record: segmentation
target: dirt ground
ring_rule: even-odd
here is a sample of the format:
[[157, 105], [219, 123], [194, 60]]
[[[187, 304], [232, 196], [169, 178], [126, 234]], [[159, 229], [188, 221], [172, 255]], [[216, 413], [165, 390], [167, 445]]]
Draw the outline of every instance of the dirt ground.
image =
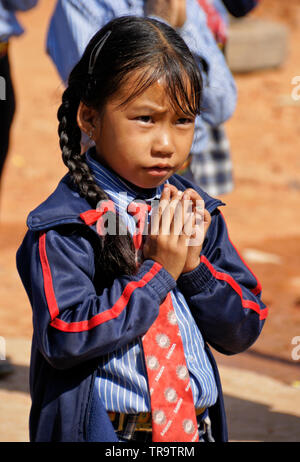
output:
[[[263, 299], [269, 308], [269, 315], [262, 334], [250, 350], [234, 357], [226, 357], [216, 354], [222, 377], [228, 414], [230, 441], [300, 441], [300, 350], [295, 354], [295, 337], [300, 337], [300, 158], [299, 154], [300, 104], [292, 99], [292, 78], [300, 74], [300, 3], [296, 0], [281, 2], [277, 0], [264, 0], [255, 12], [255, 16], [281, 22], [289, 28], [289, 47], [286, 59], [281, 67], [252, 73], [235, 75], [239, 96], [236, 112], [227, 125], [227, 131], [231, 142], [235, 181], [234, 191], [221, 198], [227, 203], [223, 211], [229, 226], [231, 238], [263, 285]], [[0, 381], [0, 441], [28, 441], [27, 421], [30, 403], [28, 391], [28, 369], [32, 328], [30, 306], [15, 268], [15, 253], [26, 230], [25, 221], [28, 213], [51, 193], [65, 170], [60, 158], [57, 136], [56, 113], [63, 87], [51, 62], [45, 53], [45, 37], [53, 2], [40, 0], [38, 7], [28, 13], [18, 15], [27, 32], [20, 38], [14, 40], [11, 46], [11, 61], [17, 100], [17, 111], [12, 132], [11, 145], [1, 191], [0, 206], [0, 335], [6, 342], [6, 354], [14, 361], [15, 373]], [[257, 251], [263, 252], [266, 261], [258, 261]]]

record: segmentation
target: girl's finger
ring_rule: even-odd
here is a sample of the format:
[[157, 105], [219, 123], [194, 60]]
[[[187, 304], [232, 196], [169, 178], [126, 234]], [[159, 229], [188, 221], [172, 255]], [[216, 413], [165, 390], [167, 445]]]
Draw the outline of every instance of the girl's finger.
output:
[[191, 200], [192, 200], [195, 204], [197, 200], [203, 200], [202, 198], [197, 191], [191, 188], [189, 188], [185, 190], [185, 194], [188, 194]]
[[174, 214], [173, 220], [171, 224], [171, 232], [177, 236], [183, 233], [187, 235], [190, 235], [192, 231], [195, 218], [195, 214], [193, 212], [193, 204], [189, 197], [189, 193], [184, 193], [179, 201]]
[[194, 214], [192, 213], [188, 215], [181, 233], [178, 240], [178, 244], [180, 245], [184, 244], [187, 246], [189, 245], [190, 237], [191, 234], [193, 229]]
[[170, 235], [171, 233], [171, 224], [172, 224], [175, 212], [180, 201], [182, 196], [182, 191], [175, 190], [171, 192], [171, 195], [169, 203], [165, 208], [163, 212], [161, 217], [160, 230], [161, 234], [166, 235]]
[[183, 233], [187, 235], [190, 235], [193, 222], [194, 222], [194, 218], [193, 203], [191, 199], [190, 198], [189, 192], [186, 191], [183, 196], [182, 201], [183, 208], [184, 212], [183, 217]]
[[182, 198], [182, 193], [180, 198], [180, 195], [175, 202], [176, 205], [174, 211], [173, 217], [171, 222], [170, 229], [171, 234], [175, 236], [179, 236], [182, 232], [182, 231], [184, 224], [184, 217], [185, 213], [184, 206]]
[[201, 196], [195, 190], [191, 188], [190, 188], [185, 191], [185, 194], [189, 195], [189, 200], [192, 201], [193, 205], [193, 210], [196, 214], [198, 218], [202, 213], [202, 217], [203, 216], [205, 207], [205, 203]]
[[168, 204], [170, 199], [171, 191], [170, 185], [166, 184], [165, 185], [159, 202], [157, 201], [155, 205], [152, 209], [151, 220], [151, 231], [150, 231], [152, 235], [157, 235], [159, 234], [161, 218], [162, 214], [164, 210]]
[[204, 209], [204, 213], [203, 217], [204, 223], [204, 233], [206, 234], [207, 231], [211, 223], [211, 216], [209, 212], [207, 211], [209, 210]]
[[184, 224], [183, 231], [186, 236], [191, 237], [195, 232], [195, 214], [192, 212], [191, 214], [187, 216], [186, 222]]

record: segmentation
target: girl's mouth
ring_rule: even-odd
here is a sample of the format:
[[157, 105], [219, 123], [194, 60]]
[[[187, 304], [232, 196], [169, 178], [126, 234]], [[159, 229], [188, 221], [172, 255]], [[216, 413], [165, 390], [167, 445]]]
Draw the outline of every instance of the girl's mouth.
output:
[[146, 169], [149, 174], [153, 176], [164, 176], [168, 174], [172, 171], [172, 167], [171, 167], [167, 165], [165, 166], [159, 166], [147, 167]]

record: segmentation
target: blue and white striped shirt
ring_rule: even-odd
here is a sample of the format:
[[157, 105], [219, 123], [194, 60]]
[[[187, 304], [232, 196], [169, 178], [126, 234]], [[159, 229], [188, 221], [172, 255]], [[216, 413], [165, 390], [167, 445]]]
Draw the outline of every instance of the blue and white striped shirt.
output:
[[[191, 151], [194, 155], [200, 154], [207, 145], [208, 137], [205, 122], [213, 126], [217, 126], [223, 123], [231, 117], [235, 109], [237, 95], [235, 82], [222, 53], [219, 49], [212, 34], [207, 25], [205, 14], [196, 0], [187, 0], [187, 19], [184, 25], [178, 31], [200, 64], [202, 59], [206, 64], [208, 70], [202, 72], [204, 84], [202, 104], [203, 110], [201, 117], [196, 118], [194, 139]], [[50, 22], [47, 40], [47, 50], [57, 69], [62, 79], [66, 83], [70, 72], [82, 55], [86, 46], [93, 35], [103, 26], [112, 19], [124, 15], [144, 16], [145, 0], [92, 0], [88, 2], [81, 0], [58, 0]]]
[[0, 5], [0, 41], [6, 42], [13, 36], [18, 36], [22, 34], [24, 30], [19, 23], [15, 15], [15, 11], [24, 11], [34, 7], [37, 3], [38, 0], [1, 0]]
[[[107, 410], [126, 413], [150, 412], [150, 398], [148, 390], [147, 376], [141, 340], [139, 337], [135, 341], [101, 358], [99, 366], [99, 372], [95, 382], [97, 390]], [[217, 399], [217, 388], [212, 368], [205, 351], [203, 338], [194, 320], [183, 294], [176, 287], [171, 294], [173, 304], [182, 338], [187, 364], [190, 373], [191, 385], [196, 408], [213, 406]], [[135, 219], [126, 212], [129, 202], [138, 198], [146, 200], [152, 200], [160, 197], [163, 185], [153, 190], [146, 190], [144, 195], [142, 190], [136, 190], [112, 172], [94, 160], [89, 150], [86, 154], [86, 159], [97, 183], [115, 203], [117, 209], [125, 220], [130, 232], [135, 232]]]

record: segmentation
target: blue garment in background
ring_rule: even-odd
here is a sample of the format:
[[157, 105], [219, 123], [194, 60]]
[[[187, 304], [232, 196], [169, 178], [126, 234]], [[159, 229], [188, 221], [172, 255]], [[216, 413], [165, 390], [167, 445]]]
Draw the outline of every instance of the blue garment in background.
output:
[[6, 42], [13, 36], [18, 36], [22, 34], [24, 30], [19, 23], [15, 15], [15, 11], [25, 11], [32, 8], [36, 5], [38, 0], [2, 0], [0, 4], [0, 41]]

